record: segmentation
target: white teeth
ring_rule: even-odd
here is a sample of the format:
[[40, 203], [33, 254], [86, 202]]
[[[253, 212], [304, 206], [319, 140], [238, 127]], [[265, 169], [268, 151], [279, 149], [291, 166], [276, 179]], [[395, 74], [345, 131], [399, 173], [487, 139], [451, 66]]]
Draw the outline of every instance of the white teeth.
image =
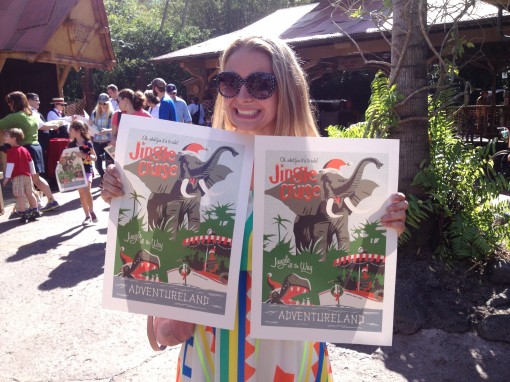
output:
[[248, 116], [252, 116], [256, 114], [257, 114], [258, 110], [254, 109], [246, 110], [237, 109], [238, 113], [238, 114]]

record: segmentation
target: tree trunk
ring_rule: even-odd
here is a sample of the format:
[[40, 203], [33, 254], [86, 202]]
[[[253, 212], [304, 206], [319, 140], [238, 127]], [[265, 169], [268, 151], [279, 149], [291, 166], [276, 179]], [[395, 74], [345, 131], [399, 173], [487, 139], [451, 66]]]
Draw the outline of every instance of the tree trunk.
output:
[[166, 2], [164, 8], [162, 17], [159, 29], [159, 31], [162, 31], [168, 15], [168, 9], [170, 0], [166, 0]]
[[400, 118], [398, 125], [392, 130], [391, 138], [400, 139], [400, 163], [399, 190], [407, 194], [423, 195], [423, 191], [411, 185], [413, 179], [420, 168], [420, 163], [425, 159], [429, 158], [427, 91], [415, 92], [427, 86], [426, 43], [420, 29], [420, 18], [426, 26], [426, 0], [393, 0], [393, 23], [391, 57], [392, 68], [390, 76], [391, 81], [396, 83], [398, 92], [406, 98], [412, 94], [412, 96], [397, 106], [397, 112]]

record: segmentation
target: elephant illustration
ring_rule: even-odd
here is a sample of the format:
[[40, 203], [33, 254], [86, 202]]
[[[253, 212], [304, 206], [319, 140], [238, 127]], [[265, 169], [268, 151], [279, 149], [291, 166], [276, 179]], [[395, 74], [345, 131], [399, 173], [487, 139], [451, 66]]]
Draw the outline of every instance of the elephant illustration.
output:
[[[349, 216], [353, 212], [359, 212], [356, 207], [364, 199], [370, 196], [378, 185], [373, 180], [362, 179], [364, 168], [372, 162], [377, 168], [381, 168], [383, 164], [376, 158], [369, 157], [361, 160], [352, 174], [349, 178], [343, 178], [338, 169], [347, 163], [337, 159], [329, 161], [317, 175], [316, 184], [309, 180], [307, 184], [314, 185], [319, 184], [321, 189], [320, 197], [305, 202], [301, 199], [290, 198], [281, 201], [296, 214], [293, 230], [297, 251], [312, 250], [321, 256], [320, 260], [325, 261], [327, 252], [333, 243], [335, 237], [339, 249], [348, 250], [350, 245], [349, 224]], [[270, 189], [266, 190], [266, 194], [280, 199], [280, 184]]]
[[[223, 146], [216, 149], [209, 159], [202, 161], [197, 155], [198, 151], [205, 150], [200, 144], [189, 144], [176, 157], [173, 176], [164, 177], [156, 176], [145, 176], [140, 178], [151, 192], [147, 201], [147, 215], [149, 229], [159, 228], [170, 233], [170, 239], [175, 239], [177, 232], [182, 225], [187, 219], [187, 228], [192, 231], [198, 231], [200, 224], [200, 207], [201, 199], [213, 185], [225, 179], [233, 171], [226, 166], [218, 163], [222, 154], [229, 151], [233, 157], [239, 155], [236, 150], [228, 146]], [[127, 171], [137, 174], [140, 160], [124, 166]]]

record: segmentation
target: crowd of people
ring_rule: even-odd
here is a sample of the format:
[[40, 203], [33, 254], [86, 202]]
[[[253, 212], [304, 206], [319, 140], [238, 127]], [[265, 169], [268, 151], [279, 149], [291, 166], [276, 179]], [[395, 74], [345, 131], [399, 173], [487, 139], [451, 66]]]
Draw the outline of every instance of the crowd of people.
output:
[[[105, 93], [99, 94], [96, 105], [91, 113], [88, 121], [78, 120], [78, 116], [66, 116], [65, 111], [67, 104], [63, 97], [54, 97], [51, 102], [51, 108], [45, 118], [39, 111], [40, 102], [39, 95], [33, 92], [25, 93], [18, 91], [11, 92], [5, 98], [11, 113], [0, 120], [0, 131], [4, 131], [4, 144], [1, 149], [7, 153], [7, 163], [3, 184], [6, 188], [11, 180], [16, 203], [12, 215], [20, 217], [20, 221], [24, 223], [35, 220], [45, 213], [60, 208], [59, 203], [55, 200], [48, 181], [52, 180], [46, 169], [54, 164], [48, 162], [51, 138], [63, 137], [71, 139], [67, 147], [79, 147], [87, 176], [89, 186], [79, 189], [80, 200], [85, 214], [84, 225], [96, 223], [97, 218], [93, 210], [90, 186], [95, 173], [101, 179], [97, 187], [102, 188], [105, 169], [113, 160], [104, 149], [111, 145], [115, 145], [119, 126], [122, 115], [128, 114], [200, 125], [204, 125], [206, 120], [203, 106], [199, 104], [197, 96], [192, 98], [189, 107], [185, 100], [177, 96], [177, 87], [173, 84], [167, 83], [161, 78], [155, 78], [144, 92], [127, 89], [119, 90], [115, 84], [108, 85]], [[46, 204], [42, 206], [41, 194], [47, 199]]]

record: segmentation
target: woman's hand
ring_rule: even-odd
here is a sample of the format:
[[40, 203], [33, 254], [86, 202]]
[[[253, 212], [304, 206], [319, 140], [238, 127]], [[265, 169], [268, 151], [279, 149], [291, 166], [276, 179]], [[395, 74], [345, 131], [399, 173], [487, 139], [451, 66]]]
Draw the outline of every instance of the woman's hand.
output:
[[154, 317], [154, 334], [157, 341], [161, 344], [167, 346], [174, 346], [180, 344], [184, 342], [191, 336], [192, 336], [195, 328], [195, 324], [187, 322], [157, 317]]
[[103, 187], [101, 193], [102, 198], [105, 202], [110, 203], [113, 197], [118, 197], [123, 195], [122, 185], [119, 172], [115, 165], [109, 165], [106, 169], [105, 173], [103, 177]]
[[398, 193], [390, 196], [391, 204], [387, 207], [386, 211], [387, 213], [381, 217], [381, 222], [384, 226], [388, 228], [392, 228], [396, 230], [399, 237], [405, 230], [406, 212], [408, 207], [408, 203], [404, 194], [402, 193]]

